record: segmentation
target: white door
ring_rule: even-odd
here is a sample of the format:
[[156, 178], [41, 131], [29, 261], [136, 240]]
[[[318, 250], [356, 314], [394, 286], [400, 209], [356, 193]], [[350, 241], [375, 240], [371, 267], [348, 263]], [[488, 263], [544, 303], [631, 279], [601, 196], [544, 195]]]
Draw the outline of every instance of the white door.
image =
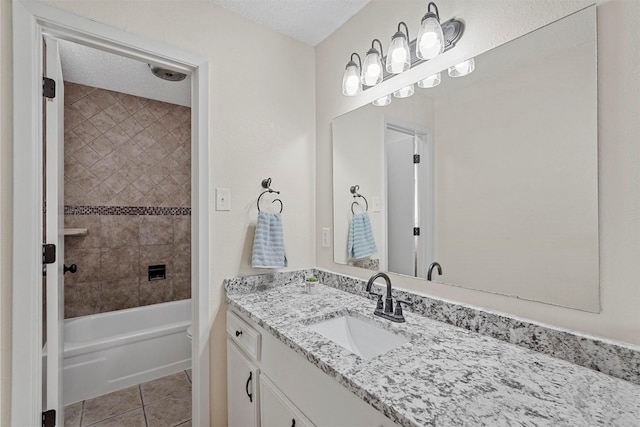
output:
[[387, 198], [387, 223], [388, 271], [410, 276], [415, 276], [416, 272], [415, 246], [416, 242], [413, 232], [415, 225], [415, 182], [413, 156], [414, 152], [414, 143], [413, 136], [386, 130], [386, 152], [387, 186], [386, 190]]
[[44, 161], [45, 175], [44, 191], [46, 203], [45, 236], [46, 243], [56, 245], [57, 252], [55, 263], [47, 265], [46, 284], [46, 340], [47, 358], [43, 409], [56, 411], [57, 425], [62, 426], [64, 421], [62, 386], [63, 360], [64, 284], [63, 276], [64, 250], [64, 180], [63, 176], [64, 144], [63, 134], [64, 112], [64, 90], [59, 52], [57, 40], [45, 36], [45, 76], [55, 81], [55, 98], [43, 98], [45, 105], [45, 157]]

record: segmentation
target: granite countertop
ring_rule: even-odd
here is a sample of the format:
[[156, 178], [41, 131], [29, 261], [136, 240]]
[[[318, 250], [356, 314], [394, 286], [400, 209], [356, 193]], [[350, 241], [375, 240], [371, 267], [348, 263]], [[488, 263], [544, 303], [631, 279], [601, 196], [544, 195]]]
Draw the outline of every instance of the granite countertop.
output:
[[[405, 309], [406, 323], [393, 323], [373, 315], [375, 301], [320, 284], [316, 294], [305, 294], [303, 283], [254, 289], [250, 292], [227, 290], [227, 302], [232, 308], [248, 317], [298, 353], [398, 424], [406, 426], [502, 425], [605, 426], [640, 426], [640, 386], [540, 353], [418, 315]], [[408, 343], [370, 360], [365, 360], [309, 329], [308, 325], [347, 313], [369, 321], [411, 339]]]

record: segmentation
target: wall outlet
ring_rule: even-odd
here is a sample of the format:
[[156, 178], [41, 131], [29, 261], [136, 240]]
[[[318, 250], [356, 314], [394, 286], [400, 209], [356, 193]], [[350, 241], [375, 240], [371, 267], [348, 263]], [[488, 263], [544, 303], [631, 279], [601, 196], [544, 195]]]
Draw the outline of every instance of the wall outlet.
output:
[[328, 228], [322, 228], [321, 235], [322, 248], [323, 247], [330, 247], [330, 229]]
[[230, 189], [226, 188], [216, 188], [216, 211], [231, 211], [230, 201], [231, 203], [230, 196]]

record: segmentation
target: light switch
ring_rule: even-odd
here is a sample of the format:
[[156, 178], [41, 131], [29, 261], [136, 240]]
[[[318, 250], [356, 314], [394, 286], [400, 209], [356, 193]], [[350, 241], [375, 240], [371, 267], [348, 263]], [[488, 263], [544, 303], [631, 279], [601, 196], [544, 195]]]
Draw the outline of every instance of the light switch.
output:
[[330, 229], [328, 228], [322, 228], [321, 238], [322, 242], [322, 247], [330, 247]]
[[216, 188], [216, 211], [231, 211], [230, 189], [226, 188]]
[[372, 212], [380, 212], [380, 207], [381, 203], [380, 198], [379, 196], [373, 196], [372, 199]]

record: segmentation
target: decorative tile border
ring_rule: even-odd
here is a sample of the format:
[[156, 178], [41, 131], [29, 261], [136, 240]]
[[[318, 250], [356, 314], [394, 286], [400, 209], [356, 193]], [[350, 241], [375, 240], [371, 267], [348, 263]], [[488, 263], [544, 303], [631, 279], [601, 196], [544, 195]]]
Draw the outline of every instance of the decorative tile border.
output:
[[64, 215], [170, 215], [174, 216], [179, 215], [191, 216], [191, 208], [183, 207], [139, 207], [117, 206], [78, 206], [64, 205]]
[[[393, 295], [409, 302], [405, 309], [423, 316], [542, 353], [640, 385], [640, 347], [582, 335], [568, 331], [545, 326], [472, 307], [415, 294], [404, 290], [394, 290]], [[313, 274], [325, 285], [367, 298], [374, 298], [365, 292], [366, 280], [347, 276], [325, 270], [309, 269], [295, 271], [279, 272], [227, 279], [225, 285], [228, 292], [247, 293], [257, 290], [289, 283], [301, 282], [306, 277]], [[381, 292], [382, 286], [376, 284], [377, 291]]]

